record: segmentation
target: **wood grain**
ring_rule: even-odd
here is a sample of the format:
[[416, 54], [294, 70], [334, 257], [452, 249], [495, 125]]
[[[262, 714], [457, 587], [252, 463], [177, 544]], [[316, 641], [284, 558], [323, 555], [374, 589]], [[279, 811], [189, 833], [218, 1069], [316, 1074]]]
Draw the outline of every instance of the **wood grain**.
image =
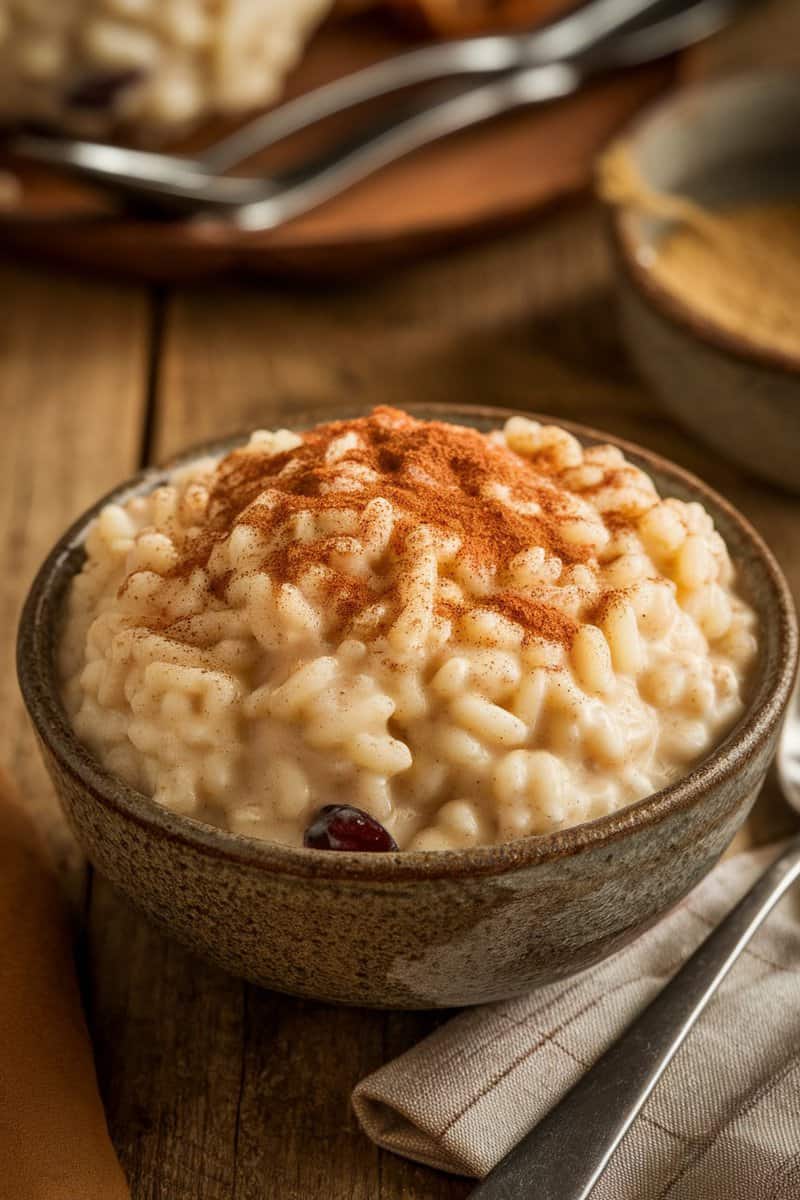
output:
[[[280, 413], [303, 405], [452, 400], [516, 405], [585, 421], [643, 442], [698, 471], [741, 505], [766, 533], [800, 593], [800, 557], [795, 540], [800, 504], [749, 479], [702, 448], [664, 417], [630, 370], [617, 339], [601, 214], [588, 207], [572, 207], [502, 241], [408, 269], [383, 282], [320, 293], [299, 289], [230, 286], [173, 293], [166, 303], [158, 375], [152, 456], [162, 460], [193, 442], [280, 419]], [[377, 1151], [355, 1127], [347, 1099], [355, 1081], [423, 1036], [442, 1017], [333, 1009], [259, 991], [200, 964], [145, 923], [101, 881], [95, 881], [91, 910], [93, 1021], [112, 1130], [139, 1200], [462, 1200], [471, 1186]], [[748, 829], [748, 841], [764, 841], [783, 828], [783, 813], [773, 790], [761, 801]]]
[[197, 961], [149, 925], [103, 882], [95, 879], [91, 914], [92, 1016], [102, 1086], [111, 1128], [136, 1200], [418, 1200], [462, 1200], [470, 1186], [376, 1150], [358, 1130], [349, 1107], [349, 1093], [359, 1079], [424, 1036], [443, 1017], [430, 1014], [386, 1014], [318, 1005], [255, 989]]
[[136, 465], [146, 396], [148, 328], [148, 299], [141, 291], [125, 286], [91, 283], [0, 265], [0, 428], [0, 522], [3, 569], [0, 579], [0, 703], [4, 716], [0, 754], [14, 773], [24, 795], [50, 829], [58, 854], [74, 861], [72, 843], [60, 821], [18, 692], [14, 662], [16, 625], [23, 597], [41, 560], [70, 520]]

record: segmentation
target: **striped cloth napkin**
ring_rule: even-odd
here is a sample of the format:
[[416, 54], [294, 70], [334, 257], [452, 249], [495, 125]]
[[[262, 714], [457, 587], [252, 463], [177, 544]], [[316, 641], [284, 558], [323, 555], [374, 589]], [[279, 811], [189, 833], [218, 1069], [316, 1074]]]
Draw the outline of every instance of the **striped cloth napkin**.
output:
[[[629, 947], [585, 973], [513, 1000], [463, 1012], [402, 1056], [363, 1080], [354, 1091], [353, 1104], [361, 1125], [372, 1140], [396, 1153], [446, 1171], [483, 1178], [535, 1122], [540, 1120], [612, 1042], [734, 904], [777, 852], [774, 847], [738, 856], [723, 863], [672, 913]], [[800, 1196], [800, 893], [789, 892], [739, 960], [623, 1142], [593, 1194], [595, 1200], [798, 1200]]]

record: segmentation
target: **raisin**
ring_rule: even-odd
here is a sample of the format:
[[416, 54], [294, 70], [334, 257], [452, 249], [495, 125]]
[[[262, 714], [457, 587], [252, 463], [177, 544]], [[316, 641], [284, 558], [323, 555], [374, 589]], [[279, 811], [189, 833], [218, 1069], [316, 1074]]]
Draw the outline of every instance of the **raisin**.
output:
[[309, 848], [340, 851], [385, 852], [397, 850], [398, 846], [390, 834], [379, 822], [363, 811], [348, 805], [327, 805], [320, 809], [304, 833], [304, 845]]

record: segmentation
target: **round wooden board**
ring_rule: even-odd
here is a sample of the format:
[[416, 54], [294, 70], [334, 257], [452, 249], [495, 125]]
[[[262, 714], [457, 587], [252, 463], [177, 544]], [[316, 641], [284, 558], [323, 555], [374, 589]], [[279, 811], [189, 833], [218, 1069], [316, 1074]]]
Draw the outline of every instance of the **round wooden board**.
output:
[[[674, 64], [662, 63], [599, 82], [576, 96], [539, 109], [514, 114], [449, 139], [410, 156], [307, 215], [271, 232], [247, 233], [224, 224], [141, 219], [118, 211], [107, 196], [50, 172], [18, 163], [9, 164], [22, 180], [22, 201], [0, 219], [0, 243], [22, 254], [160, 281], [184, 280], [232, 270], [266, 274], [353, 277], [520, 220], [545, 205], [590, 183], [594, 154], [623, 122], [672, 80]], [[408, 47], [407, 40], [373, 16], [331, 24], [318, 33], [286, 93], [291, 96]], [[318, 146], [321, 131], [315, 131], [254, 161], [250, 170], [268, 171]], [[203, 132], [206, 140], [225, 131], [219, 124]], [[197, 137], [180, 148], [195, 151], [202, 143]]]

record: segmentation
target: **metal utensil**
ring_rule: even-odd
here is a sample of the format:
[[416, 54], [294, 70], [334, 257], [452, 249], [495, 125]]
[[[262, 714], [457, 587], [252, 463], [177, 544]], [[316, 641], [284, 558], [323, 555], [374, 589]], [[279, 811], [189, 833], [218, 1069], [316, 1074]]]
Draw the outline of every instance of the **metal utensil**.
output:
[[[181, 181], [195, 179], [194, 172], [219, 175], [289, 136], [328, 117], [410, 86], [465, 75], [495, 74], [572, 57], [580, 54], [630, 21], [660, 7], [664, 0], [595, 0], [536, 32], [487, 36], [438, 43], [389, 58], [310, 91], [250, 121], [191, 160], [168, 154], [137, 154], [134, 150], [104, 160], [95, 152], [91, 160], [94, 165], [107, 164], [107, 170], [123, 170], [126, 162], [129, 175], [141, 175], [152, 183], [159, 173], [168, 187], [176, 171]], [[45, 148], [56, 140], [23, 135], [11, 142], [12, 151], [44, 161]], [[69, 145], [77, 156], [71, 164], [80, 170], [88, 160], [78, 152], [80, 147], [98, 144], [69, 139]], [[60, 156], [56, 165], [69, 165]]]
[[[470, 1196], [479, 1200], [587, 1200], [609, 1160], [665, 1070], [746, 945], [788, 888], [800, 878], [800, 835], [796, 836], [719, 926], [706, 939], [662, 991], [553, 1110], [494, 1168]], [[794, 810], [800, 813], [800, 688], [797, 689], [786, 720], [778, 753], [779, 778], [785, 799]]]
[[224, 172], [284, 138], [322, 120], [407, 87], [458, 76], [494, 74], [576, 57], [635, 20], [663, 8], [664, 0], [593, 0], [536, 32], [476, 37], [438, 43], [389, 58], [311, 91], [268, 112], [207, 149], [201, 159], [213, 172]]
[[[134, 200], [166, 210], [195, 213], [217, 211], [244, 229], [272, 229], [329, 199], [384, 166], [429, 143], [510, 110], [571, 94], [597, 73], [654, 60], [707, 36], [727, 21], [743, 0], [659, 0], [646, 6], [661, 15], [650, 24], [635, 26], [614, 37], [602, 36], [595, 45], [584, 32], [584, 50], [573, 59], [543, 64], [504, 74], [495, 82], [477, 87], [378, 129], [287, 176], [266, 179], [218, 176], [203, 159], [186, 159], [91, 142], [27, 136], [13, 140], [13, 151], [108, 186]], [[605, 0], [597, 0], [587, 11], [610, 13]], [[643, 11], [642, 6], [627, 2], [618, 12]], [[562, 22], [545, 31], [552, 35]], [[516, 45], [518, 35], [507, 39]]]

